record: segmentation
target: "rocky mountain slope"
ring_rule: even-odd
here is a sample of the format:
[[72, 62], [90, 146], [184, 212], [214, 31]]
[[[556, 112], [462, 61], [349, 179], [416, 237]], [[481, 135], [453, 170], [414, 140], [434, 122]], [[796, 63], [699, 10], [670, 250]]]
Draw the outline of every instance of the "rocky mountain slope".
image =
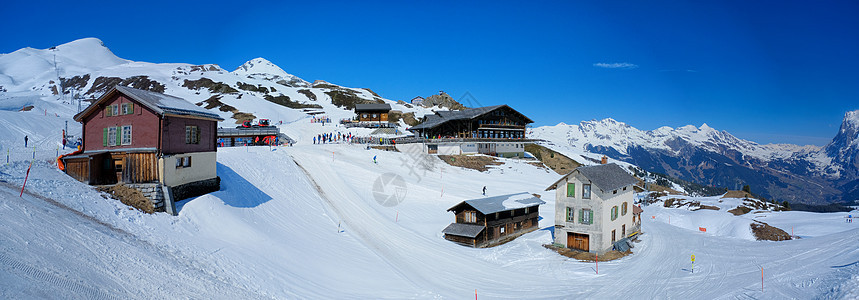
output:
[[[116, 85], [121, 85], [160, 92], [178, 96], [214, 111], [226, 119], [220, 126], [229, 126], [247, 119], [264, 118], [286, 122], [308, 117], [308, 113], [326, 112], [333, 122], [352, 116], [351, 110], [358, 103], [390, 103], [393, 109], [419, 117], [440, 107], [429, 108], [408, 106], [383, 98], [370, 89], [350, 88], [319, 80], [312, 83], [288, 73], [273, 63], [263, 58], [252, 59], [231, 72], [215, 64], [196, 65], [177, 63], [158, 64], [132, 61], [117, 57], [99, 39], [86, 38], [47, 49], [24, 48], [12, 53], [0, 55], [0, 102], [15, 103], [13, 107], [30, 105], [39, 99], [52, 99], [71, 104], [80, 101], [85, 108], [87, 100], [96, 98]], [[259, 103], [266, 101], [275, 105], [285, 106], [294, 110], [291, 114], [278, 113]]]
[[706, 185], [736, 189], [748, 184], [758, 194], [764, 197], [803, 203], [821, 203], [852, 200], [857, 198], [857, 155], [859, 151], [857, 110], [846, 114], [840, 131], [830, 144], [824, 147], [777, 144], [762, 145], [737, 138], [725, 131], [718, 131], [704, 124], [698, 128], [690, 125], [677, 128], [663, 127], [648, 131], [640, 130], [612, 119], [584, 121], [577, 125], [558, 124], [534, 129], [532, 137], [553, 141], [557, 147], [566, 148], [572, 151], [599, 153], [637, 165], [648, 171], [661, 173]]

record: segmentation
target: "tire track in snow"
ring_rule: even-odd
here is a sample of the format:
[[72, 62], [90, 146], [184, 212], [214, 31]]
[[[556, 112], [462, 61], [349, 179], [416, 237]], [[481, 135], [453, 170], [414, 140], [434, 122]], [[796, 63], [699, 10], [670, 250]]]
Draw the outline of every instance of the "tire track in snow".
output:
[[22, 262], [13, 259], [0, 252], [0, 267], [6, 271], [18, 274], [41, 283], [46, 283], [52, 286], [61, 288], [64, 292], [71, 292], [63, 297], [89, 299], [123, 299], [115, 296], [116, 291], [108, 291], [100, 288], [87, 285], [82, 282], [77, 282], [73, 280], [67, 279], [45, 268], [37, 268]]

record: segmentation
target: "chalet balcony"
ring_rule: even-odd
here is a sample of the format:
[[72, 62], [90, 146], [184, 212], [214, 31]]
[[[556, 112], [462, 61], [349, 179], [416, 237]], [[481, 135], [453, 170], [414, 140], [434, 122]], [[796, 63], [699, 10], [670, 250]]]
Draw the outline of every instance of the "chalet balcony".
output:
[[479, 129], [512, 129], [525, 130], [526, 126], [522, 125], [512, 125], [498, 124], [480, 124], [478, 128]]
[[544, 140], [539, 139], [517, 138], [449, 138], [451, 137], [433, 138], [410, 137], [406, 138], [396, 138], [394, 139], [397, 144], [420, 143], [448, 143], [452, 142], [456, 143], [487, 142], [522, 142], [526, 143], [543, 142]]

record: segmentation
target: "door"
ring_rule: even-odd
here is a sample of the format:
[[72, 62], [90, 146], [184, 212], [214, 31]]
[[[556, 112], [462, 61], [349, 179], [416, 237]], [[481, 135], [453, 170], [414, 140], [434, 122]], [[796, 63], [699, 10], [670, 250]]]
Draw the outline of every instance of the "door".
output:
[[567, 240], [567, 244], [568, 248], [580, 250], [585, 251], [589, 251], [589, 235], [576, 233], [568, 232]]

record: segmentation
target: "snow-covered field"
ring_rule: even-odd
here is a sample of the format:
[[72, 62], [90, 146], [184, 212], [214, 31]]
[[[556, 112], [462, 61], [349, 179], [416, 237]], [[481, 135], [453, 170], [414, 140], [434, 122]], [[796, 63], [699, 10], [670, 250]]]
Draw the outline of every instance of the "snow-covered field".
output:
[[[223, 178], [221, 191], [182, 202], [180, 216], [146, 215], [129, 209], [62, 174], [48, 160], [51, 155], [37, 156], [23, 199], [17, 196], [30, 160], [22, 158], [0, 168], [2, 202], [0, 208], [0, 298], [54, 297], [85, 298], [457, 298], [473, 297], [475, 290], [480, 298], [623, 298], [812, 298], [817, 297], [850, 298], [856, 296], [859, 270], [859, 223], [845, 224], [843, 214], [820, 214], [797, 212], [767, 213], [735, 217], [724, 211], [670, 209], [655, 205], [644, 207], [643, 235], [631, 256], [601, 264], [597, 275], [594, 264], [567, 259], [541, 246], [552, 241], [553, 193], [543, 191], [558, 175], [514, 159], [485, 173], [452, 167], [435, 158], [372, 150], [355, 145], [301, 145], [294, 147], [219, 148], [218, 174]], [[548, 204], [541, 206], [540, 230], [525, 235], [512, 242], [490, 249], [469, 249], [443, 240], [441, 230], [454, 219], [446, 209], [463, 200], [479, 197], [484, 184], [491, 195], [524, 191], [541, 194]], [[753, 216], [789, 231], [788, 225], [803, 239], [781, 242], [753, 241], [747, 226]], [[374, 182], [389, 173], [403, 179], [402, 202], [389, 208], [380, 204], [374, 195]], [[689, 259], [693, 253], [697, 257], [694, 274]], [[704, 203], [718, 203], [717, 199], [699, 198]], [[764, 271], [764, 288], [761, 292], [761, 266]], [[391, 193], [390, 185], [376, 191]], [[697, 232], [698, 227], [708, 227], [708, 233]], [[320, 124], [306, 124], [308, 132]], [[726, 207], [737, 199], [721, 202]]]

